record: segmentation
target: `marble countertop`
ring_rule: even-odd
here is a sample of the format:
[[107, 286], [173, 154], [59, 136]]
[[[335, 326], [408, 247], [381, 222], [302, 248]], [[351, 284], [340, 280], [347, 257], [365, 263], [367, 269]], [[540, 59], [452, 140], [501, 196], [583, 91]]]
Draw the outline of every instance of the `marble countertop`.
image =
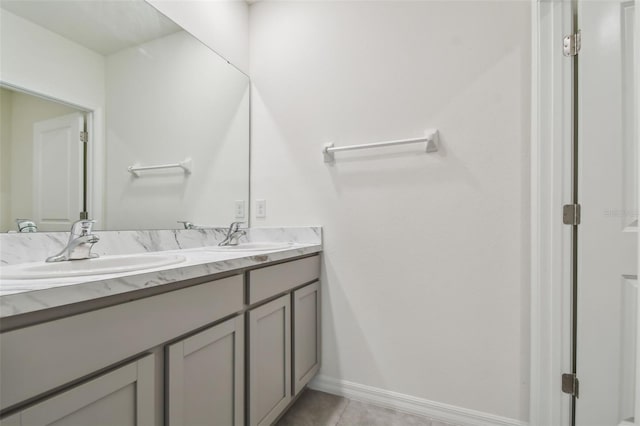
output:
[[322, 248], [320, 244], [292, 244], [286, 249], [230, 253], [206, 251], [207, 248], [153, 252], [157, 254], [180, 254], [186, 258], [185, 262], [152, 269], [146, 269], [141, 271], [67, 278], [19, 280], [1, 280], [0, 285], [0, 318], [32, 312], [95, 299], [133, 291], [236, 270], [321, 252]]
[[153, 288], [192, 279], [216, 275], [321, 252], [323, 244], [319, 241], [296, 242], [289, 240], [287, 247], [276, 250], [244, 251], [224, 252], [207, 250], [207, 246], [158, 251], [147, 251], [148, 255], [161, 254], [178, 254], [185, 257], [185, 262], [132, 272], [116, 273], [66, 278], [17, 280], [4, 279], [0, 280], [0, 319], [4, 319], [68, 305], [80, 303], [134, 291]]

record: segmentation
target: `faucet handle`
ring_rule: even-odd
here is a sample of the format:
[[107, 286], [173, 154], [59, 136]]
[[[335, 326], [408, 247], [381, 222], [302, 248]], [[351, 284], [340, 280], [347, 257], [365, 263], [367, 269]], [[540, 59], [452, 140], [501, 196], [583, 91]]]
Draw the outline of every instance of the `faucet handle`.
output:
[[71, 230], [71, 238], [81, 236], [85, 236], [89, 235], [92, 231], [93, 225], [97, 222], [94, 220], [82, 219], [73, 223]]
[[242, 225], [246, 222], [240, 221], [235, 221], [237, 222], [232, 222], [229, 229], [230, 229], [231, 232], [235, 232], [239, 230], [241, 225]]

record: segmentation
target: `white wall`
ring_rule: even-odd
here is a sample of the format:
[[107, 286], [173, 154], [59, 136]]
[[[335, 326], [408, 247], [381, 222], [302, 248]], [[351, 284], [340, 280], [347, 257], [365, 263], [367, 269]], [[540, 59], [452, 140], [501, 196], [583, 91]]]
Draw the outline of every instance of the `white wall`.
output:
[[[231, 66], [185, 32], [181, 31], [107, 56], [107, 156], [106, 229], [162, 229], [178, 227], [177, 220], [186, 220], [198, 224], [224, 226], [234, 220], [234, 200], [248, 200], [249, 118], [249, 83], [247, 77]], [[180, 170], [146, 172], [136, 179], [126, 169], [137, 161], [144, 165], [176, 163], [187, 158], [192, 158], [193, 172], [187, 176]]]
[[184, 28], [242, 71], [248, 74], [249, 64], [249, 50], [248, 39], [249, 35], [248, 22], [249, 5], [243, 0], [211, 0], [207, 1], [181, 0], [146, 0], [152, 5], [175, 22]]
[[82, 46], [0, 8], [0, 28], [2, 55], [2, 62], [0, 66], [0, 81], [40, 94], [88, 108], [97, 109], [102, 107], [104, 103], [104, 57]]
[[[257, 2], [250, 7], [250, 51], [252, 83], [252, 198], [267, 200], [267, 219], [253, 219], [253, 225], [324, 225], [324, 346], [322, 375], [513, 419], [528, 419], [529, 321], [529, 194], [530, 6], [526, 1], [395, 2]], [[416, 146], [337, 154], [335, 166], [324, 164], [321, 152], [323, 144], [332, 140], [337, 146], [419, 136], [429, 127], [440, 128], [441, 148], [437, 154], [425, 154]]]

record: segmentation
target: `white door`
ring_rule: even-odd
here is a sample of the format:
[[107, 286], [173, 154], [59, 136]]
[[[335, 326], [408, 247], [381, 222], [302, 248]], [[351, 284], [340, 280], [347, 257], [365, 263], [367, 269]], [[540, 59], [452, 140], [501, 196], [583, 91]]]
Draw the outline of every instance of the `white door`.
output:
[[84, 128], [84, 116], [80, 112], [35, 123], [33, 127], [34, 176], [33, 185], [33, 217], [40, 231], [68, 231], [72, 223], [79, 219], [80, 212], [83, 211], [83, 195], [84, 147], [80, 135]]
[[610, 426], [623, 424], [640, 424], [640, 412], [637, 422], [633, 423], [636, 397], [636, 341], [638, 318], [637, 256], [638, 244], [638, 156], [637, 111], [633, 105], [639, 71], [633, 65], [638, 46], [634, 44], [634, 1], [578, 1], [578, 26], [581, 30], [582, 46], [578, 56], [578, 200], [582, 208], [582, 218], [578, 230], [577, 283], [577, 335], [576, 371], [579, 382], [579, 396], [576, 402], [576, 426]]

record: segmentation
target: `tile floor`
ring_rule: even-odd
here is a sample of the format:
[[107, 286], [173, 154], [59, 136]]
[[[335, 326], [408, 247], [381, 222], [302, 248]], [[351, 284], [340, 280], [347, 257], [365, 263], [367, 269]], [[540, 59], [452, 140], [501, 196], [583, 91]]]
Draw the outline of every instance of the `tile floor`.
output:
[[380, 407], [309, 389], [306, 389], [294, 404], [276, 424], [276, 426], [455, 426], [426, 418], [404, 413], [394, 410]]

